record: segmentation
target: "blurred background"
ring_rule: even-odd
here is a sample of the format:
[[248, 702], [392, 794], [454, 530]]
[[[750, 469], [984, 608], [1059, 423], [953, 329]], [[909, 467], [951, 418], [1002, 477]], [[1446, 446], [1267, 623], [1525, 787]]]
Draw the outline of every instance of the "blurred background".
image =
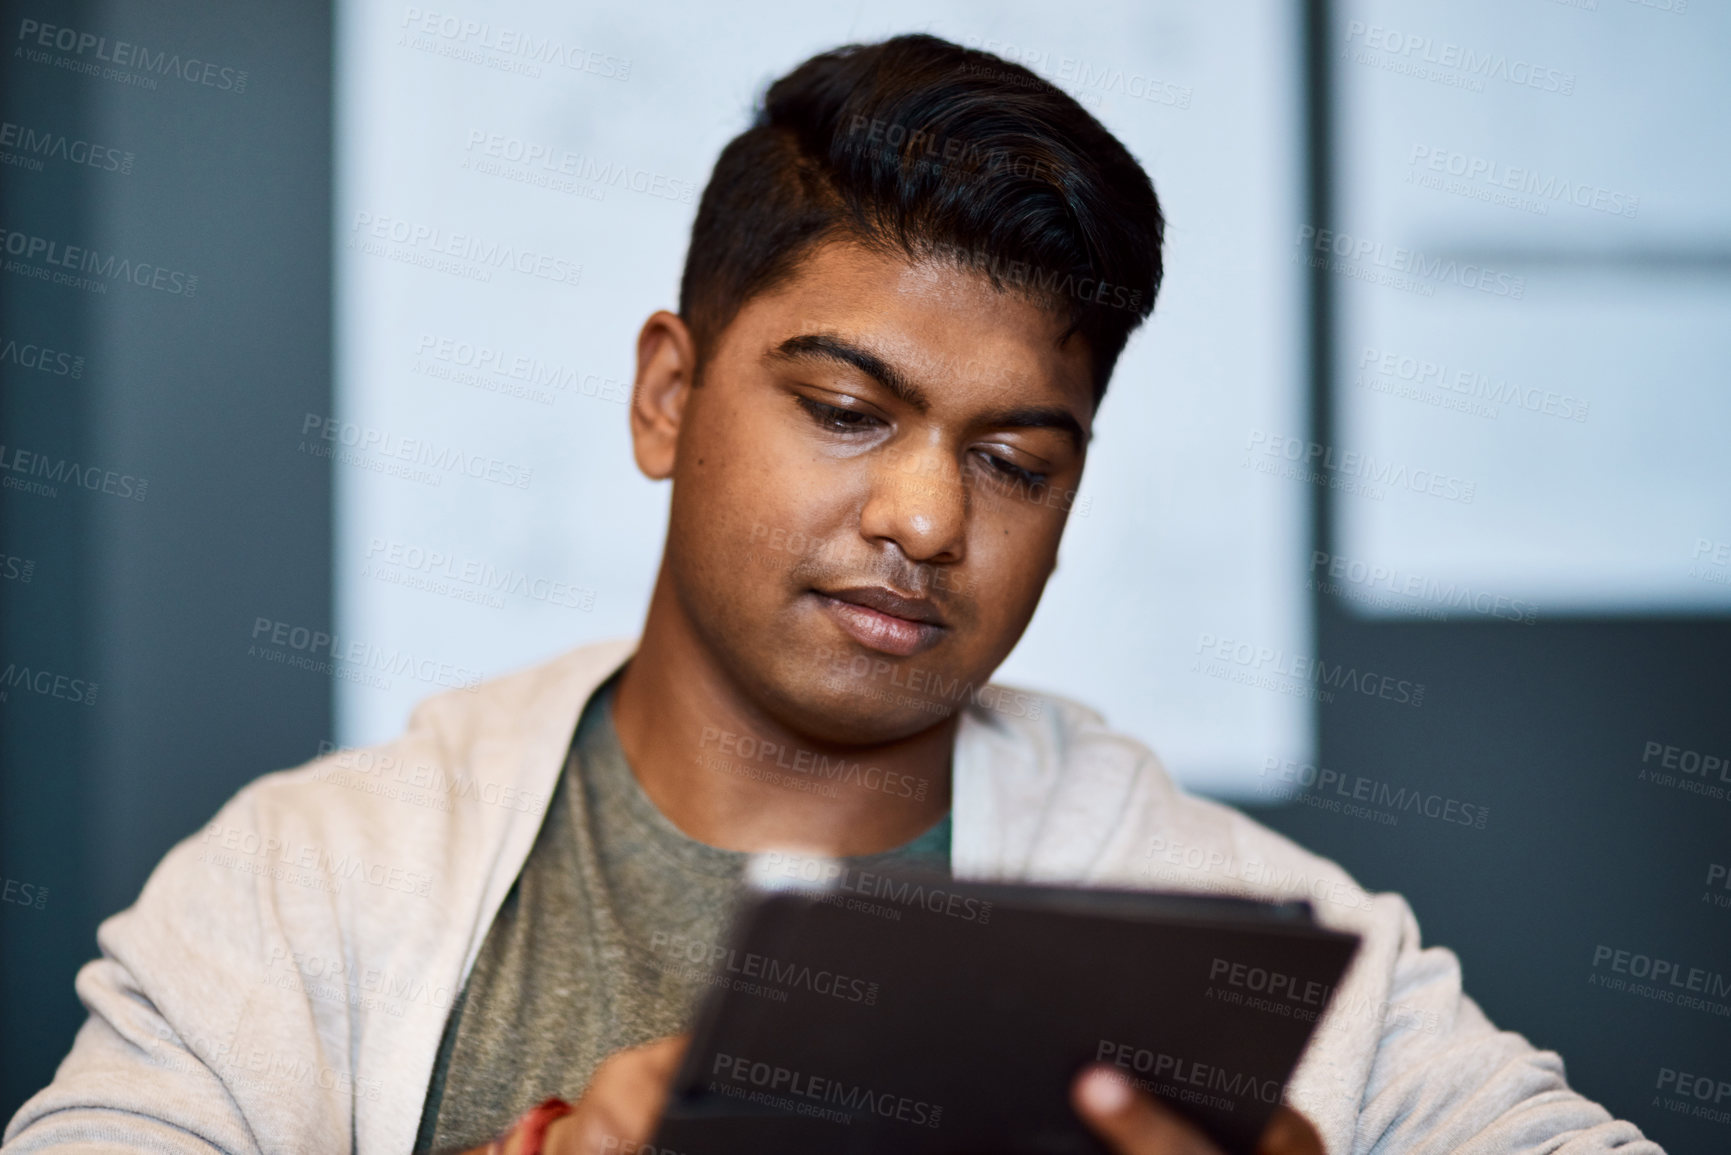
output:
[[[1573, 1083], [1678, 1153], [1731, 1149], [1731, 1116], [1665, 1090], [1664, 1071], [1731, 1080], [1731, 386], [1730, 9], [1680, 0], [1359, 0], [1029, 4], [695, 5], [158, 3], [6, 1], [0, 223], [0, 1119], [48, 1080], [84, 1015], [71, 986], [101, 918], [131, 903], [154, 862], [248, 780], [337, 744], [388, 739], [421, 697], [639, 628], [659, 554], [668, 495], [632, 467], [625, 418], [637, 326], [674, 302], [689, 226], [711, 165], [766, 83], [818, 50], [919, 29], [1022, 62], [1083, 102], [1148, 168], [1170, 219], [1166, 289], [1116, 370], [1053, 583], [1000, 680], [1078, 697], [1151, 745], [1189, 788], [1231, 801], [1415, 906], [1427, 939], [1461, 954], [1469, 989], [1498, 1023], [1564, 1055]], [[1607, 949], [1663, 959], [1713, 975], [1719, 995], [1696, 1007], [1602, 986]], [[412, 442], [462, 469], [417, 468], [398, 456]]]

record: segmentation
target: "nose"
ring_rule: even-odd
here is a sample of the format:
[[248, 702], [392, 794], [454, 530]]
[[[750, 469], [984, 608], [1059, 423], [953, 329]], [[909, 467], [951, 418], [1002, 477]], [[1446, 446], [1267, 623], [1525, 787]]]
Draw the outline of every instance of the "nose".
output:
[[869, 541], [893, 542], [912, 562], [928, 564], [952, 564], [963, 560], [969, 497], [958, 465], [940, 444], [929, 445], [876, 455], [870, 493], [860, 516], [860, 533]]

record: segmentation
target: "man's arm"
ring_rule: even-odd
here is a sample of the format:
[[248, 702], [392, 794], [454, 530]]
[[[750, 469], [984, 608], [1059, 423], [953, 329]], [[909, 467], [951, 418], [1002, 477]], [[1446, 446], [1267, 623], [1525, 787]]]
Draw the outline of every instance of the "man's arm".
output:
[[22, 1106], [5, 1131], [5, 1155], [51, 1150], [74, 1150], [82, 1153], [156, 1151], [203, 1155], [260, 1151], [259, 1147], [223, 1081], [179, 1039], [124, 967], [109, 957], [87, 963], [78, 973], [76, 990], [90, 1013], [52, 1083]]
[[[135, 904], [102, 922], [96, 935], [102, 956], [80, 969], [75, 990], [90, 1014], [50, 1084], [27, 1101], [6, 1127], [4, 1154], [39, 1150], [209, 1152], [247, 1153], [289, 1150], [345, 1151], [350, 1149], [356, 1080], [337, 1032], [351, 1008], [311, 1003], [296, 982], [278, 985], [268, 964], [273, 948], [285, 958], [291, 929], [319, 935], [310, 941], [338, 943], [333, 892], [279, 882], [274, 858], [262, 852], [272, 831], [258, 799], [263, 778], [239, 791], [201, 832], [174, 846], [152, 872]], [[227, 851], [220, 833], [231, 829], [241, 850]], [[319, 947], [336, 958], [341, 946]]]
[[1377, 1155], [1423, 1155], [1446, 1152], [1462, 1155], [1513, 1155], [1527, 1152], [1563, 1155], [1615, 1152], [1619, 1155], [1663, 1155], [1662, 1149], [1629, 1121], [1616, 1119], [1603, 1107], [1568, 1087], [1562, 1059], [1555, 1052], [1538, 1050], [1518, 1033], [1498, 1030], [1462, 990], [1460, 965], [1452, 952], [1440, 948], [1418, 949], [1416, 922], [1405, 913], [1407, 944], [1398, 960], [1388, 1003], [1392, 1009], [1370, 1074], [1359, 1116], [1354, 1151]]
[[1330, 1155], [1516, 1155], [1527, 1152], [1549, 1155], [1664, 1155], [1638, 1128], [1569, 1088], [1559, 1056], [1533, 1047], [1519, 1034], [1498, 1030], [1464, 992], [1458, 959], [1448, 949], [1424, 947], [1416, 919], [1402, 896], [1366, 893], [1339, 865], [1316, 855], [1233, 808], [1179, 791], [1147, 748], [1121, 740], [1099, 744], [1097, 736], [1112, 737], [1092, 715], [1077, 714], [1072, 761], [1138, 764], [1122, 772], [1132, 783], [1119, 807], [1132, 818], [1122, 823], [1101, 856], [1100, 883], [1238, 893], [1259, 899], [1309, 899], [1322, 922], [1362, 935], [1361, 949], [1288, 1089], [1291, 1102], [1317, 1125]]

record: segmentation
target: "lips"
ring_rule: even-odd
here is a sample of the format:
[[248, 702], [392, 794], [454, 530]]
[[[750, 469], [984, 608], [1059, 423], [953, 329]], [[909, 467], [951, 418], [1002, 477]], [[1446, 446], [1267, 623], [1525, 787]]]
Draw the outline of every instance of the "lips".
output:
[[823, 610], [847, 634], [862, 646], [897, 657], [907, 657], [935, 646], [947, 629], [943, 617], [929, 600], [904, 597], [884, 587], [862, 586], [827, 591], [813, 590]]

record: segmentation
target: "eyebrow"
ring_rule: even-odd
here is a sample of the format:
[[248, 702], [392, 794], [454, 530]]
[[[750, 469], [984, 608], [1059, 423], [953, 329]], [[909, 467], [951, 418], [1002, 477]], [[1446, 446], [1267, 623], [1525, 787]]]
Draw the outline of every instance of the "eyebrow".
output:
[[[928, 396], [900, 370], [871, 351], [829, 334], [802, 334], [783, 341], [771, 351], [771, 356], [781, 360], [822, 359], [850, 366], [865, 374], [907, 405], [923, 413], [931, 406]], [[1074, 414], [1061, 406], [1021, 406], [985, 414], [981, 423], [997, 427], [1020, 428], [1051, 428], [1066, 434], [1078, 452], [1082, 451], [1089, 437]]]
[[805, 334], [786, 339], [771, 354], [779, 359], [824, 359], [848, 365], [866, 374], [903, 402], [924, 413], [931, 403], [925, 393], [897, 368], [870, 351], [831, 335], [823, 334]]
[[1066, 434], [1077, 453], [1083, 450], [1089, 437], [1084, 431], [1080, 423], [1069, 410], [1054, 406], [1033, 406], [993, 412], [985, 415], [981, 422], [994, 427], [1007, 428], [1051, 428]]

